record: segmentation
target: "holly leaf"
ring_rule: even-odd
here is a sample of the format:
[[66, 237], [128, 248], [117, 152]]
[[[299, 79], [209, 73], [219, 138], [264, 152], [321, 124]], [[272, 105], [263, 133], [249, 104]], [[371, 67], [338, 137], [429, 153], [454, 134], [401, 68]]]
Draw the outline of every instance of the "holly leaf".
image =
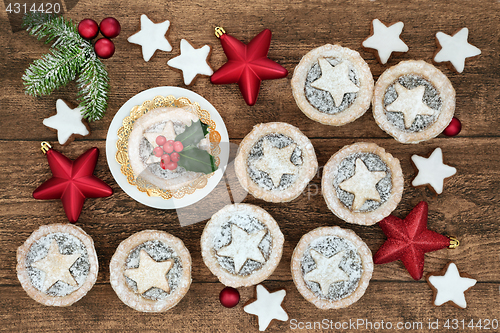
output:
[[189, 149], [185, 149], [179, 153], [180, 157], [178, 164], [184, 168], [189, 171], [197, 172], [201, 172], [207, 174], [214, 172], [217, 168], [215, 164], [214, 158], [207, 151], [194, 147]]
[[181, 141], [184, 147], [198, 144], [199, 141], [205, 138], [206, 132], [205, 134], [206, 128], [203, 127], [204, 124], [199, 120], [195, 122], [191, 122], [191, 125], [186, 127], [184, 132], [176, 136], [175, 141]]

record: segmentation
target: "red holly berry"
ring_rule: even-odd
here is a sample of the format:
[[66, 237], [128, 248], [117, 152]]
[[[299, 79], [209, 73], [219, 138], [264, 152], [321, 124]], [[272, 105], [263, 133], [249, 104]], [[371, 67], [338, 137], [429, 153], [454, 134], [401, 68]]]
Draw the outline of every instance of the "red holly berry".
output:
[[111, 17], [107, 17], [101, 21], [100, 26], [101, 33], [106, 37], [111, 38], [117, 37], [119, 34], [121, 30], [121, 28], [120, 24], [115, 18]]
[[158, 147], [154, 148], [153, 152], [156, 157], [161, 157], [163, 154], [163, 149], [161, 147]]
[[182, 142], [178, 141], [175, 141], [173, 145], [175, 151], [177, 152], [181, 152], [183, 150], [183, 146]]
[[83, 20], [78, 24], [78, 32], [82, 38], [89, 40], [94, 38], [98, 35], [99, 31], [99, 28], [97, 22], [91, 19], [88, 18]]
[[106, 59], [110, 58], [114, 53], [115, 52], [115, 48], [114, 43], [110, 40], [106, 38], [102, 38], [98, 40], [97, 40], [94, 46], [95, 51], [97, 55], [101, 58]]
[[163, 150], [167, 153], [169, 154], [173, 152], [174, 148], [173, 143], [175, 141], [171, 140], [168, 140], [163, 146]]
[[157, 137], [155, 141], [156, 141], [156, 144], [160, 145], [158, 146], [163, 146], [166, 142], [167, 141], [165, 137], [161, 135]]
[[161, 160], [166, 164], [170, 162], [171, 160], [171, 156], [167, 154], [163, 154], [161, 157]]
[[174, 162], [178, 162], [180, 160], [180, 156], [177, 152], [173, 152], [172, 154], [171, 152], [170, 159], [170, 160]]
[[166, 168], [169, 170], [175, 170], [177, 167], [177, 163], [175, 162], [171, 162], [173, 161], [170, 162], [165, 164]]

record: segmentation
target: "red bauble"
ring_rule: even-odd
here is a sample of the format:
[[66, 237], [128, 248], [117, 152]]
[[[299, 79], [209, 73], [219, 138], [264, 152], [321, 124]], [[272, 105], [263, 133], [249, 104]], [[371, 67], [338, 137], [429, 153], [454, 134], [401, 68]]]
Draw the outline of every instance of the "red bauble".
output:
[[379, 222], [379, 224], [387, 238], [385, 242], [375, 254], [373, 258], [375, 264], [383, 264], [398, 260], [401, 260], [413, 279], [418, 280], [422, 278], [424, 265], [424, 254], [430, 252], [442, 249], [450, 246], [450, 239], [447, 237], [427, 229], [428, 204], [422, 200], [407, 216], [404, 220], [391, 215]]
[[224, 307], [231, 308], [235, 306], [239, 303], [240, 297], [240, 295], [237, 289], [230, 287], [225, 287], [220, 293], [219, 298], [221, 303]]
[[453, 117], [450, 123], [443, 132], [444, 135], [449, 136], [455, 136], [459, 134], [461, 130], [461, 123], [459, 119], [455, 117]]
[[106, 59], [110, 58], [114, 53], [115, 52], [115, 48], [114, 43], [110, 40], [106, 38], [102, 38], [98, 40], [97, 40], [94, 46], [95, 51], [97, 55], [101, 58]]
[[37, 188], [33, 193], [33, 197], [40, 200], [61, 199], [63, 207], [70, 222], [75, 223], [79, 218], [85, 199], [90, 198], [106, 197], [111, 195], [113, 191], [107, 184], [93, 175], [99, 152], [98, 148], [95, 147], [90, 149], [74, 161], [69, 159], [59, 152], [49, 148], [46, 154], [53, 176]]
[[111, 17], [106, 17], [108, 18], [103, 19], [100, 24], [100, 30], [102, 34], [106, 37], [111, 38], [117, 37], [119, 34], [121, 30], [121, 28], [120, 24], [115, 18]]
[[87, 18], [87, 19], [82, 20], [78, 25], [78, 32], [82, 38], [90, 40], [94, 38], [98, 35], [99, 31], [99, 27], [96, 21]]
[[255, 105], [262, 80], [266, 80], [283, 78], [288, 75], [288, 71], [283, 67], [267, 57], [270, 45], [272, 32], [268, 29], [265, 29], [255, 37], [246, 45], [232, 36], [224, 33], [219, 37], [224, 51], [229, 61], [221, 67], [212, 75], [210, 79], [213, 84], [225, 84], [238, 83], [241, 92], [245, 101], [249, 105]]

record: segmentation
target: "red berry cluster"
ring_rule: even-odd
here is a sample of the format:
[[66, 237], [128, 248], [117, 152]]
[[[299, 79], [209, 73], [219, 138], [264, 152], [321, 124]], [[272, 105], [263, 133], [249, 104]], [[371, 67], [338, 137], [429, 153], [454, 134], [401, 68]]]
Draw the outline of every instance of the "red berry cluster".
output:
[[121, 30], [121, 27], [118, 21], [115, 18], [109, 17], [102, 20], [99, 26], [96, 21], [88, 18], [81, 21], [78, 26], [78, 31], [80, 35], [85, 39], [89, 40], [93, 39], [98, 36], [99, 30], [105, 38], [101, 38], [95, 42], [94, 47], [96, 54], [100, 57], [104, 59], [110, 58], [114, 54], [115, 50], [114, 43], [110, 39], [118, 36]]
[[154, 148], [153, 153], [156, 157], [161, 157], [160, 166], [164, 169], [173, 170], [177, 168], [177, 163], [180, 158], [179, 152], [180, 152], [184, 149], [182, 142], [178, 141], [171, 140], [167, 140], [164, 136], [161, 135], [156, 138], [156, 142], [158, 145], [158, 147]]

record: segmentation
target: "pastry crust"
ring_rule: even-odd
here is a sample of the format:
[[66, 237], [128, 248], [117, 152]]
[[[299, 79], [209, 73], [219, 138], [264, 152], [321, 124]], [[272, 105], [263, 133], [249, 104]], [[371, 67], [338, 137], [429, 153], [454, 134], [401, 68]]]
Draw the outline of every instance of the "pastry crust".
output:
[[[404, 180], [402, 171], [399, 160], [374, 143], [368, 143], [360, 142], [349, 146], [345, 146], [332, 156], [324, 167], [322, 181], [322, 194], [330, 210], [338, 217], [347, 222], [362, 225], [373, 225], [389, 215], [397, 206], [401, 200], [404, 186]], [[341, 202], [338, 197], [335, 189], [333, 183], [337, 174], [339, 166], [342, 160], [355, 153], [372, 153], [378, 156], [387, 166], [391, 172], [391, 177], [392, 187], [389, 199], [376, 209], [370, 212], [360, 212], [352, 211]]]
[[[313, 177], [314, 177], [317, 171], [318, 165], [313, 145], [307, 137], [297, 128], [287, 123], [275, 122], [255, 125], [250, 133], [246, 135], [240, 144], [237, 155], [235, 159], [235, 172], [242, 187], [249, 192], [255, 197], [270, 202], [286, 202], [291, 201], [299, 196]], [[248, 160], [248, 156], [256, 142], [266, 135], [274, 133], [282, 134], [292, 139], [302, 152], [302, 164], [300, 166], [296, 181], [289, 187], [284, 190], [280, 190], [276, 189], [268, 190], [258, 186], [250, 177], [247, 170]]]
[[[150, 230], [145, 230], [132, 235], [120, 243], [110, 262], [110, 283], [120, 300], [130, 307], [138, 311], [147, 312], [163, 312], [175, 306], [185, 295], [190, 287], [191, 281], [191, 257], [189, 252], [180, 239], [164, 231]], [[131, 251], [141, 244], [152, 240], [156, 240], [164, 243], [169, 247], [173, 249], [180, 260], [182, 265], [182, 274], [179, 285], [163, 300], [153, 300], [145, 298], [133, 291], [127, 284], [124, 272], [126, 269], [126, 261]]]
[[[17, 275], [22, 287], [33, 300], [48, 306], [67, 306], [71, 305], [82, 298], [92, 288], [96, 281], [98, 272], [98, 261], [92, 238], [82, 229], [74, 225], [68, 224], [51, 224], [42, 226], [31, 234], [24, 244], [17, 249]], [[89, 266], [89, 271], [85, 282], [76, 290], [70, 294], [65, 296], [52, 296], [44, 293], [34, 287], [27, 272], [26, 259], [32, 245], [41, 238], [54, 233], [67, 233], [79, 239], [85, 246], [88, 254]]]
[[[293, 95], [298, 106], [305, 115], [311, 119], [326, 125], [339, 126], [352, 122], [363, 115], [369, 108], [373, 92], [374, 83], [371, 71], [368, 65], [356, 51], [336, 45], [326, 44], [326, 45], [316, 48], [307, 53], [301, 60], [295, 69], [291, 82], [292, 90]], [[360, 84], [356, 99], [346, 110], [335, 114], [327, 114], [319, 111], [309, 103], [304, 93], [306, 78], [312, 66], [318, 62], [318, 58], [329, 58], [329, 57], [348, 60], [353, 67], [355, 68]]]
[[[277, 223], [269, 213], [260, 207], [253, 205], [240, 203], [226, 206], [213, 215], [206, 225], [201, 237], [201, 247], [203, 260], [212, 273], [218, 277], [219, 281], [225, 285], [236, 288], [244, 286], [246, 287], [258, 284], [269, 277], [274, 271], [281, 260], [284, 237]], [[272, 238], [272, 245], [269, 256], [261, 268], [248, 275], [242, 275], [232, 274], [222, 267], [217, 260], [213, 244], [215, 236], [223, 224], [225, 224], [231, 216], [237, 214], [246, 214], [257, 219], [258, 221], [266, 226]]]
[[[359, 300], [364, 294], [372, 276], [374, 265], [373, 266], [372, 254], [365, 242], [351, 230], [341, 228], [336, 226], [334, 227], [322, 227], [315, 229], [308, 233], [302, 236], [299, 242], [293, 252], [291, 262], [291, 270], [293, 280], [298, 290], [305, 299], [321, 309], [335, 309], [347, 307]], [[358, 254], [360, 255], [362, 262], [362, 274], [357, 287], [350, 295], [345, 298], [335, 301], [320, 298], [313, 293], [307, 286], [304, 280], [301, 265], [302, 259], [306, 250], [311, 242], [320, 237], [325, 236], [336, 236], [340, 238], [346, 239], [356, 246]]]
[[[453, 118], [455, 107], [455, 91], [450, 81], [442, 72], [432, 65], [422, 60], [417, 61], [411, 60], [409, 61], [403, 61], [383, 72], [376, 83], [372, 101], [373, 114], [376, 122], [380, 128], [392, 136], [398, 141], [402, 143], [417, 143], [431, 139], [439, 135], [449, 124]], [[384, 105], [384, 98], [387, 88], [390, 86], [400, 77], [409, 74], [420, 76], [432, 84], [439, 93], [442, 104], [437, 118], [435, 122], [422, 131], [416, 132], [409, 132], [400, 130], [389, 121], [386, 115], [386, 109]]]

